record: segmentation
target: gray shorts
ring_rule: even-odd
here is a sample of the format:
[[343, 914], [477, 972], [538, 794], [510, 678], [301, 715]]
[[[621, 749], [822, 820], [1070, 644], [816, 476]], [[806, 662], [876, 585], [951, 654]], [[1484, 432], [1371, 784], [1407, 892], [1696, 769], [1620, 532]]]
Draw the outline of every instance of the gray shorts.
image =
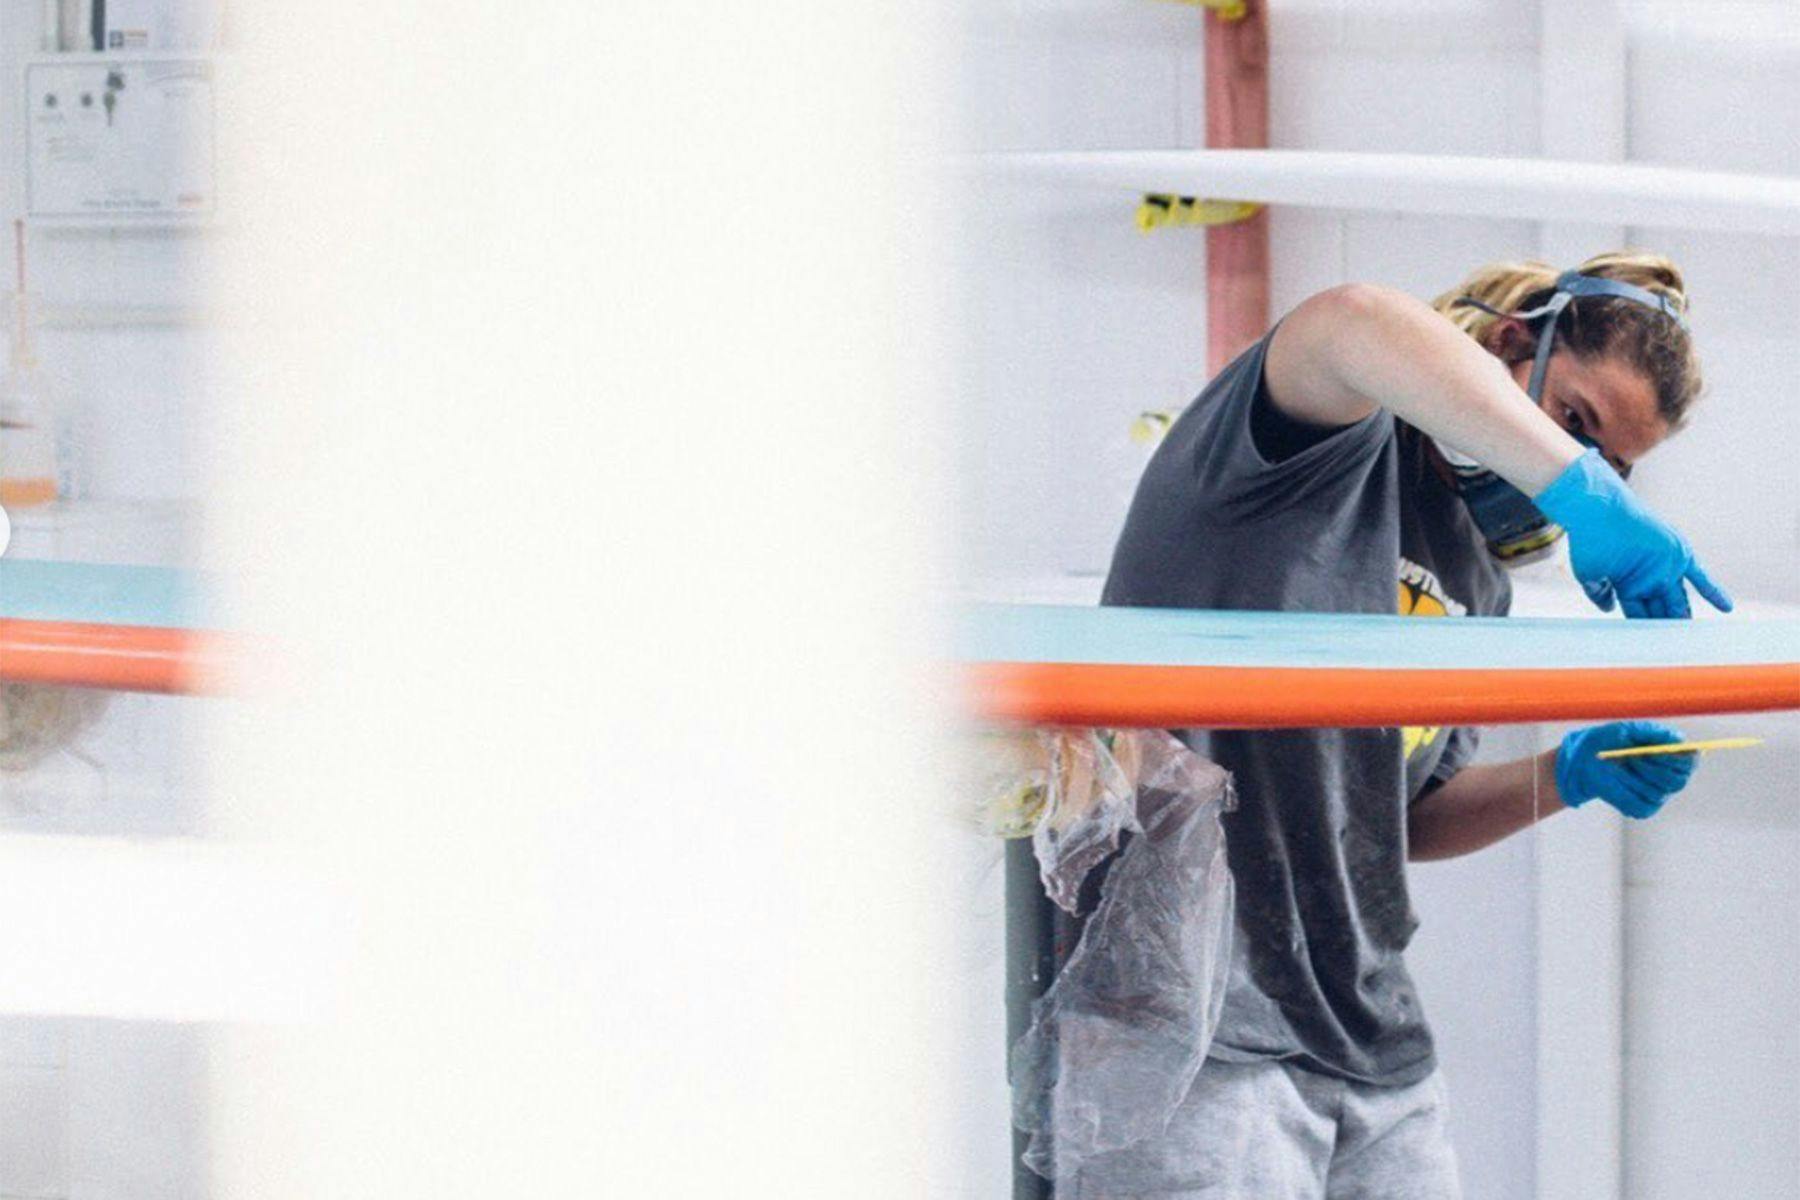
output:
[[1077, 1179], [1057, 1188], [1059, 1200], [1411, 1200], [1459, 1200], [1461, 1193], [1455, 1159], [1446, 1131], [1446, 1091], [1439, 1072], [1406, 1087], [1384, 1087], [1344, 1081], [1274, 1060], [1241, 1064], [1208, 1060], [1163, 1136], [1091, 1159]]

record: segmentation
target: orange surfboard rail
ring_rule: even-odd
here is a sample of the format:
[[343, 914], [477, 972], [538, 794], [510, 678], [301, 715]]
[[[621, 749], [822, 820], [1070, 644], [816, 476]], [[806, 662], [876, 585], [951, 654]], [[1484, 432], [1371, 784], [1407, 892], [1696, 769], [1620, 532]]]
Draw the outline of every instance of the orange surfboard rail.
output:
[[85, 623], [0, 619], [0, 678], [7, 681], [166, 694], [207, 694], [223, 690], [228, 641], [227, 636], [182, 629]]
[[1196, 667], [1052, 663], [975, 663], [968, 669], [978, 714], [990, 720], [1033, 724], [1176, 728], [1288, 728], [1498, 724], [1800, 709], [1800, 663], [1683, 668], [1426, 670]]
[[1293, 728], [1515, 723], [1800, 710], [1800, 622], [1785, 620], [1632, 621], [1471, 618], [1428, 620], [1384, 615], [1257, 613], [996, 604], [963, 613], [958, 645], [972, 711], [980, 718], [1011, 723], [1176, 728]]

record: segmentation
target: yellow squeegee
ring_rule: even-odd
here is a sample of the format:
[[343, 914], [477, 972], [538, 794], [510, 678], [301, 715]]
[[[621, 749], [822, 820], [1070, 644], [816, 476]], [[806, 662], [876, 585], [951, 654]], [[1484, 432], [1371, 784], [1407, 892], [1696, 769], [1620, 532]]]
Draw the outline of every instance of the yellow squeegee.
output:
[[1699, 741], [1638, 746], [1604, 751], [1597, 756], [1601, 759], [1609, 759], [1677, 753], [1697, 753], [1710, 751], [1749, 748], [1762, 744], [1763, 739], [1755, 737], [1734, 737]]

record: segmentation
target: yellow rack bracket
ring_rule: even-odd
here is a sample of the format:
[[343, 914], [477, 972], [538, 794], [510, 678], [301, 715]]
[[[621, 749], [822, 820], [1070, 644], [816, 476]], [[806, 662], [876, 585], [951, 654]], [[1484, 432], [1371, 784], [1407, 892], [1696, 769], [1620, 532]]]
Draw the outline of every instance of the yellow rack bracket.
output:
[[1248, 13], [1247, 0], [1175, 0], [1177, 2], [1199, 7], [1213, 12], [1220, 20], [1233, 22], [1244, 19]]
[[1215, 226], [1237, 223], [1252, 217], [1261, 210], [1262, 205], [1250, 202], [1205, 199], [1165, 194], [1145, 194], [1135, 213], [1135, 223], [1140, 232], [1148, 233], [1163, 227]]
[[1133, 421], [1130, 428], [1130, 438], [1136, 444], [1147, 445], [1159, 442], [1167, 432], [1179, 414], [1179, 410], [1173, 409], [1143, 411]]

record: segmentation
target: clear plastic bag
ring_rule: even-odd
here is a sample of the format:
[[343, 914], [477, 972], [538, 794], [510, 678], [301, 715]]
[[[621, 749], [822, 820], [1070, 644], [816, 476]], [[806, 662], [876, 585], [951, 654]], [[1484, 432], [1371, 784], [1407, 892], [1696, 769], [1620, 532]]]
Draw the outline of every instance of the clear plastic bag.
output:
[[107, 703], [107, 692], [14, 682], [0, 682], [0, 772], [22, 772], [35, 767], [59, 750], [67, 748], [95, 723]]
[[1014, 1125], [1032, 1136], [1023, 1161], [1045, 1178], [1067, 1179], [1090, 1158], [1163, 1133], [1205, 1060], [1222, 1004], [1229, 965], [1233, 893], [1220, 814], [1234, 805], [1229, 775], [1162, 731], [1047, 731], [1040, 733], [1044, 795], [1033, 836], [1047, 895], [1071, 912], [1083, 878], [1118, 845], [1121, 829], [1135, 832], [1105, 878], [1099, 903], [1050, 989], [1033, 1006], [1030, 1028], [1011, 1049]]
[[1045, 729], [990, 736], [984, 761], [991, 767], [984, 789], [981, 821], [990, 832], [1006, 837], [1031, 837], [1046, 895], [1065, 911], [1076, 913], [1080, 886], [1089, 872], [1117, 849], [1122, 830], [1140, 831], [1136, 813], [1136, 782], [1143, 756], [1140, 732], [1085, 729]]

